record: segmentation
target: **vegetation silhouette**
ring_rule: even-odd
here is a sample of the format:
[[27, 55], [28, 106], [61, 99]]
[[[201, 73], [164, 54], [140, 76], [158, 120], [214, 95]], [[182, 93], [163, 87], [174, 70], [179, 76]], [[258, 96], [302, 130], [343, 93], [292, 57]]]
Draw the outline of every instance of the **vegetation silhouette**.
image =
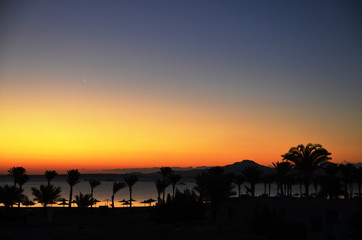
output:
[[[88, 180], [91, 189], [91, 193], [90, 194], [92, 199], [94, 199], [93, 195], [94, 189], [95, 188], [101, 184], [102, 183], [98, 180], [93, 179], [89, 179], [89, 182]], [[91, 209], [93, 206], [94, 201], [91, 205]]]
[[331, 159], [328, 155], [332, 155], [328, 151], [319, 144], [312, 144], [310, 143], [305, 146], [301, 144], [296, 147], [290, 148], [288, 152], [282, 155], [284, 161], [288, 161], [293, 164], [294, 168], [299, 171], [302, 177], [302, 181], [305, 189], [305, 196], [308, 197], [309, 195], [309, 187], [312, 181], [314, 171], [322, 166], [326, 163]]
[[78, 208], [87, 208], [93, 204], [93, 202], [94, 202], [92, 197], [91, 194], [82, 194], [81, 192], [77, 195], [75, 195], [75, 198], [74, 203], [76, 203]]
[[213, 219], [215, 222], [216, 218], [217, 212], [219, 205], [225, 201], [231, 196], [237, 194], [233, 190], [234, 187], [232, 183], [234, 179], [234, 175], [230, 174], [224, 173], [224, 169], [220, 167], [212, 167], [207, 170], [206, 174], [199, 175], [197, 178], [202, 178], [201, 182], [203, 186], [198, 186], [198, 189], [204, 189], [205, 195], [211, 204]]
[[34, 187], [31, 188], [32, 192], [32, 193], [34, 196], [35, 197], [34, 200], [37, 201], [43, 205], [43, 207], [47, 207], [50, 204], [54, 204], [58, 201], [60, 201], [60, 197], [61, 189], [60, 187], [56, 187], [53, 185], [40, 185], [40, 188], [38, 189]]
[[247, 188], [251, 195], [251, 197], [254, 197], [255, 195], [255, 185], [260, 182], [261, 182], [262, 178], [262, 171], [260, 170], [255, 166], [246, 166], [242, 171], [243, 176], [245, 177], [245, 181], [249, 183], [250, 184], [250, 188]]
[[49, 186], [51, 185], [51, 181], [59, 174], [54, 170], [46, 170], [44, 174], [46, 178], [48, 185]]
[[112, 190], [111, 203], [111, 207], [113, 208], [115, 207], [114, 202], [115, 194], [120, 190], [126, 187], [126, 184], [121, 182], [114, 182], [113, 185]]
[[172, 185], [172, 198], [176, 197], [175, 196], [176, 185], [180, 183], [180, 181], [182, 178], [182, 176], [181, 175], [172, 173], [172, 174], [169, 175], [170, 184]]
[[236, 186], [237, 186], [238, 192], [238, 197], [241, 197], [241, 185], [245, 182], [245, 178], [244, 175], [238, 174], [240, 175], [235, 175], [234, 177], [234, 181], [233, 181]]
[[73, 187], [80, 182], [80, 174], [78, 170], [76, 169], [70, 169], [72, 170], [67, 170], [66, 182], [69, 184], [70, 188], [68, 207], [71, 208], [72, 200], [73, 191]]
[[288, 174], [289, 174], [293, 166], [292, 165], [290, 162], [275, 162], [277, 163], [273, 163], [273, 165], [276, 171], [275, 178], [277, 185], [277, 194], [281, 193], [279, 194], [282, 196], [284, 196], [286, 191], [287, 179]]
[[5, 186], [0, 186], [0, 203], [2, 203], [3, 204], [5, 208], [13, 207], [13, 206], [19, 198], [19, 195], [22, 194], [22, 190], [18, 188], [15, 186], [3, 185]]
[[161, 195], [164, 189], [165, 189], [164, 183], [165, 182], [160, 179], [158, 177], [155, 181], [155, 185], [157, 192], [157, 198], [158, 204], [161, 204], [162, 202]]
[[134, 175], [135, 174], [131, 174], [127, 176], [124, 176], [124, 180], [129, 189], [129, 195], [130, 193], [129, 202], [129, 207], [132, 208], [132, 200], [133, 202], [132, 195], [132, 188], [134, 184], [138, 181], [138, 176]]
[[[21, 167], [13, 167], [8, 170], [9, 175], [14, 178], [14, 185], [16, 188], [17, 184], [19, 188], [22, 193], [22, 188], [25, 183], [29, 180], [29, 176], [26, 173], [26, 172], [25, 168]], [[22, 194], [18, 194], [18, 200], [17, 198], [18, 207], [20, 207], [20, 205], [23, 199], [22, 200], [23, 195]]]
[[173, 171], [170, 167], [161, 167], [159, 172], [161, 175], [163, 184], [162, 185], [163, 189], [162, 190], [162, 202], [165, 203], [165, 193], [166, 189], [170, 184], [170, 180], [169, 178]]

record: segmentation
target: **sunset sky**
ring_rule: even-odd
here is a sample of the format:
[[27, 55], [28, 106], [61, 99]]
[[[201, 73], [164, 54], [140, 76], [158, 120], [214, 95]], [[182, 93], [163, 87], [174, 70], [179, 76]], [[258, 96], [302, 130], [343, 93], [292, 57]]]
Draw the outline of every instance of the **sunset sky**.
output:
[[362, 5], [356, 1], [231, 1], [171, 1], [103, 1], [99, 0], [23, 1], [12, 0], [0, 2], [0, 175], [13, 166], [23, 166], [31, 173], [42, 172], [46, 169], [56, 169], [62, 173], [67, 169], [76, 168], [91, 172], [117, 168], [170, 166], [207, 166], [224, 165], [247, 159], [266, 165], [281, 160], [281, 155], [297, 144], [319, 143], [332, 153], [333, 162], [362, 162]]

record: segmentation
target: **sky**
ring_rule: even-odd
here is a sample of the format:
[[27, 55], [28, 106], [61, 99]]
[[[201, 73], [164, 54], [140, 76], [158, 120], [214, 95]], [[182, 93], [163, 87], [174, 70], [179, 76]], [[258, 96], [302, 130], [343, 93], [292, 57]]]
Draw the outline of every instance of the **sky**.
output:
[[43, 1], [37, 0], [23, 1], [1, 1], [0, 21], [0, 174], [13, 166], [23, 166], [31, 173], [41, 172], [47, 169], [55, 169], [62, 173], [67, 169], [76, 168], [93, 173], [105, 169], [169, 166], [173, 167], [220, 166], [248, 159], [267, 165], [282, 160], [281, 155], [298, 144], [321, 143], [331, 154], [334, 162], [362, 162], [362, 4], [357, 1], [231, 1], [188, 1], [149, 1], [145, 0], [121, 1], [81, 0]]

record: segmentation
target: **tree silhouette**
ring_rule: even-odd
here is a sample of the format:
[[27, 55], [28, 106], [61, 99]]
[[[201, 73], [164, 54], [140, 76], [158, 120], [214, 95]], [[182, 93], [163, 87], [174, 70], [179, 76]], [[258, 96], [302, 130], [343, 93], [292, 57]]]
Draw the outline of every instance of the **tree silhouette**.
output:
[[323, 168], [325, 175], [324, 175], [320, 177], [320, 181], [321, 189], [318, 195], [323, 198], [336, 199], [340, 195], [346, 195], [346, 191], [343, 190], [340, 178], [338, 176], [339, 173], [341, 168], [336, 164], [332, 163], [328, 163], [323, 166]]
[[86, 208], [92, 205], [93, 203], [93, 199], [91, 195], [92, 194], [82, 194], [80, 191], [79, 195], [75, 195], [75, 200], [73, 201], [77, 204], [78, 208]]
[[273, 165], [276, 171], [276, 175], [275, 175], [277, 183], [277, 192], [278, 194], [280, 189], [280, 192], [281, 196], [284, 196], [285, 188], [284, 190], [285, 183], [285, 179], [287, 174], [291, 172], [290, 171], [292, 168], [292, 164], [289, 162], [275, 162], [277, 163], [273, 163]]
[[[267, 194], [270, 198], [271, 192], [271, 183], [275, 181], [275, 174], [268, 174], [266, 175], [262, 175], [262, 181], [264, 184], [264, 194]], [[268, 187], [268, 193], [266, 193], [267, 189]]]
[[15, 186], [3, 185], [5, 186], [0, 186], [0, 203], [4, 204], [5, 208], [13, 207], [13, 206], [19, 198], [19, 195], [21, 195], [23, 191]]
[[133, 202], [132, 195], [132, 188], [134, 184], [138, 181], [138, 177], [136, 175], [130, 174], [132, 175], [124, 176], [124, 180], [127, 185], [129, 189], [130, 198], [129, 201], [130, 204], [129, 205], [130, 209], [132, 206], [132, 200]]
[[[26, 173], [26, 172], [25, 168], [21, 167], [13, 167], [8, 170], [9, 175], [13, 177], [14, 181], [14, 185], [15, 187], [18, 185], [21, 192], [22, 192], [22, 188], [25, 183], [29, 180], [29, 176]], [[24, 195], [20, 194], [19, 194], [17, 200], [18, 206], [19, 208], [22, 201], [21, 197]]]
[[49, 186], [51, 185], [51, 181], [59, 174], [54, 170], [49, 170], [51, 171], [46, 170], [44, 174], [46, 178], [48, 185]]
[[162, 196], [163, 194], [162, 202], [165, 203], [165, 192], [168, 185], [169, 187], [170, 182], [169, 180], [169, 176], [172, 174], [173, 170], [169, 167], [161, 167], [159, 173], [160, 173], [162, 177], [163, 185]]
[[205, 193], [206, 197], [210, 200], [213, 214], [213, 218], [215, 222], [218, 206], [232, 195], [234, 195], [233, 188], [234, 187], [232, 183], [234, 179], [234, 174], [225, 174], [223, 168], [219, 167], [213, 167], [208, 169], [206, 173], [198, 175], [197, 179], [198, 178], [203, 178], [199, 182], [203, 185], [198, 187], [199, 189], [204, 188]]
[[355, 179], [355, 174], [357, 170], [357, 169], [353, 164], [349, 163], [343, 163], [339, 165], [340, 169], [340, 172], [342, 175], [345, 190], [349, 193], [349, 198], [352, 198], [353, 196], [353, 183]]
[[80, 174], [78, 170], [77, 169], [73, 169], [71, 170], [67, 170], [67, 174], [66, 181], [69, 185], [70, 186], [70, 190], [68, 206], [69, 208], [71, 207], [73, 191], [73, 187], [80, 182]]
[[161, 204], [162, 201], [161, 196], [162, 193], [165, 188], [164, 186], [164, 182], [160, 179], [158, 177], [155, 181], [155, 185], [157, 192], [158, 196], [157, 200], [159, 205], [160, 204]]
[[115, 195], [119, 190], [123, 189], [126, 185], [125, 183], [119, 182], [120, 183], [114, 182], [113, 185], [112, 191], [112, 195], [111, 199], [112, 203], [111, 204], [112, 208], [114, 208], [114, 199]]
[[238, 197], [242, 196], [241, 195], [241, 186], [245, 181], [245, 177], [242, 175], [236, 175], [234, 178], [234, 183], [237, 187], [238, 191]]
[[206, 190], [208, 183], [208, 178], [206, 172], [202, 172], [195, 177], [195, 181], [196, 185], [193, 189], [195, 191], [199, 194], [199, 201], [202, 202], [205, 200], [206, 196]]
[[[95, 188], [101, 184], [102, 183], [98, 180], [93, 179], [89, 179], [89, 181], [88, 181], [91, 188], [91, 192], [90, 195], [91, 193], [91, 198], [94, 199], [93, 195], [94, 189]], [[93, 203], [92, 202], [91, 207], [93, 207]]]
[[246, 182], [248, 182], [250, 185], [250, 192], [252, 197], [256, 196], [255, 195], [255, 185], [260, 182], [261, 182], [262, 172], [263, 171], [259, 170], [256, 166], [247, 166], [242, 170], [242, 174], [244, 175]]
[[42, 185], [41, 184], [39, 189], [33, 187], [31, 188], [32, 192], [32, 193], [35, 197], [34, 200], [37, 201], [43, 205], [43, 207], [47, 207], [49, 204], [53, 204], [60, 200], [61, 187], [56, 187], [53, 185], [45, 185], [47, 186]]
[[182, 177], [181, 175], [177, 174], [170, 174], [169, 177], [170, 182], [172, 186], [172, 198], [176, 197], [175, 196], [176, 185], [179, 183]]
[[294, 168], [298, 170], [301, 174], [303, 178], [302, 179], [305, 189], [305, 194], [308, 198], [309, 194], [309, 187], [312, 181], [313, 174], [316, 169], [319, 168], [328, 162], [331, 158], [329, 157], [330, 153], [324, 148], [319, 144], [312, 144], [310, 143], [305, 146], [301, 144], [296, 147], [290, 148], [288, 152], [282, 155], [283, 159], [290, 162], [294, 165]]
[[362, 167], [360, 166], [359, 166], [356, 171], [356, 175], [355, 179], [358, 187], [358, 195], [360, 199], [362, 197], [361, 193], [362, 177]]

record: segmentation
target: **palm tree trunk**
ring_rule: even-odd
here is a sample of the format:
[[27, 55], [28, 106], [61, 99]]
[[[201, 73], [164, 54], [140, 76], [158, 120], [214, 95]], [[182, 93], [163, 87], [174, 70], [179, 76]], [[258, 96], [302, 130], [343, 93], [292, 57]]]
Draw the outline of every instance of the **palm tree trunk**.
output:
[[268, 186], [268, 195], [270, 198], [271, 192], [271, 184], [269, 181]]
[[309, 197], [309, 183], [305, 182], [304, 184], [305, 190], [305, 194], [306, 196], [304, 197]]
[[254, 197], [255, 195], [255, 184], [251, 184], [251, 189], [250, 187], [251, 192], [251, 196]]
[[131, 209], [132, 205], [132, 189], [130, 186], [129, 190], [130, 194], [130, 205], [129, 205]]
[[176, 186], [174, 183], [172, 186], [172, 190], [173, 194], [172, 199], [174, 199], [175, 195], [175, 190]]
[[358, 189], [359, 195], [358, 193], [360, 199], [361, 197], [361, 183], [358, 183]]
[[92, 198], [91, 208], [93, 208], [93, 188], [91, 188], [91, 200]]
[[241, 193], [241, 187], [242, 186], [238, 185], [238, 195], [240, 199]]
[[266, 195], [267, 184], [268, 183], [264, 182], [264, 195]]
[[114, 193], [111, 198], [112, 203], [111, 204], [112, 208], [114, 208]]
[[74, 186], [70, 186], [70, 191], [69, 200], [68, 207], [71, 208], [72, 199], [73, 187]]
[[[21, 201], [20, 197], [21, 197], [19, 193], [19, 197], [18, 195], [19, 199], [18, 200], [18, 208], [20, 208]], [[22, 189], [22, 185], [19, 185], [20, 193]]]
[[350, 190], [350, 197], [352, 200], [353, 196], [353, 182], [350, 182], [349, 186]]

